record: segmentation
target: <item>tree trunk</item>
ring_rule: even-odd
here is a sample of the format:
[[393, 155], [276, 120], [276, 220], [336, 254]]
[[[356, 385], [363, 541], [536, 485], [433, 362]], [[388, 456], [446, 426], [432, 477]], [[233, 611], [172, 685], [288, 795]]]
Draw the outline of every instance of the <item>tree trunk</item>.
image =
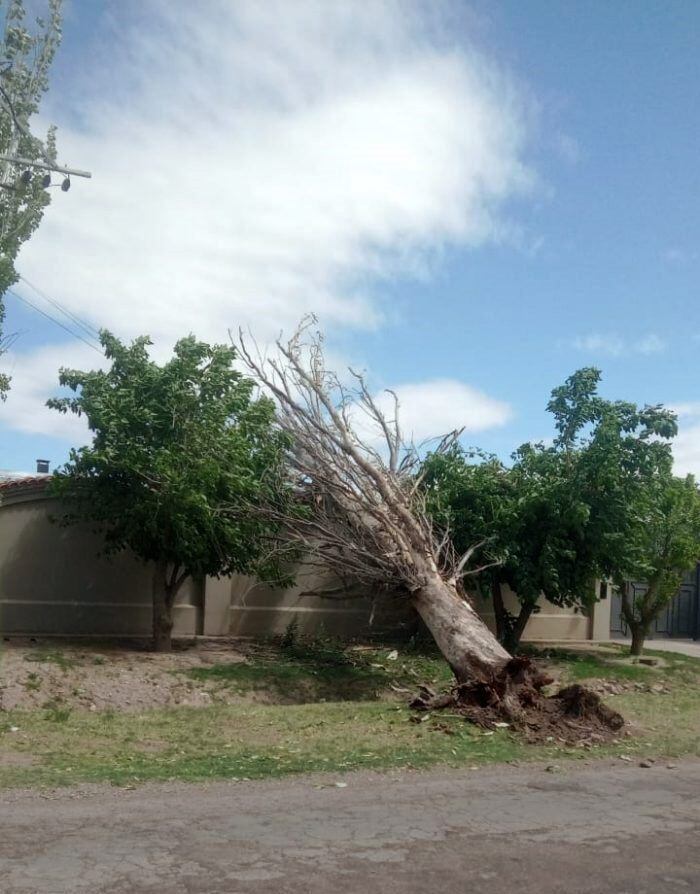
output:
[[507, 636], [507, 631], [508, 625], [506, 611], [504, 603], [501, 583], [495, 577], [492, 579], [491, 590], [494, 612], [494, 616], [496, 628], [496, 637], [500, 643], [505, 643]]
[[526, 626], [536, 605], [528, 603], [522, 603], [517, 617], [513, 616], [505, 607], [501, 583], [494, 579], [491, 588], [496, 626], [496, 636], [498, 640], [510, 654], [514, 654], [518, 647]]
[[521, 603], [521, 607], [518, 615], [512, 624], [508, 626], [505, 637], [501, 641], [506, 649], [512, 654], [518, 649], [522, 637], [528, 622], [534, 610], [535, 605], [531, 603]]
[[[643, 651], [644, 642], [648, 633], [649, 627], [653, 618], [653, 613], [650, 617], [644, 606], [634, 605], [629, 596], [629, 586], [626, 582], [621, 589], [621, 601], [622, 615], [630, 630], [632, 637], [630, 654], [634, 656], [640, 656]], [[647, 599], [654, 594], [656, 588], [652, 581], [644, 598]]]
[[458, 683], [488, 679], [504, 670], [511, 657], [469, 604], [459, 594], [455, 586], [444, 580], [436, 573], [429, 575], [423, 587], [414, 593], [412, 599], [414, 607], [430, 631], [440, 651], [452, 669]]
[[441, 578], [435, 568], [420, 589], [412, 594], [413, 605], [429, 629], [442, 654], [453, 670], [457, 683], [449, 693], [435, 693], [427, 687], [410, 703], [411, 709], [427, 711], [450, 708], [475, 723], [490, 728], [505, 724], [526, 733], [531, 741], [549, 741], [553, 739], [580, 744], [582, 736], [595, 734], [597, 741], [608, 741], [624, 723], [623, 717], [602, 703], [598, 695], [578, 685], [570, 686], [551, 697], [543, 695], [543, 688], [554, 680], [536, 669], [527, 658], [512, 658], [501, 645], [469, 604], [463, 600], [452, 583]]
[[638, 623], [630, 626], [632, 636], [630, 654], [634, 656], [642, 656], [644, 643], [647, 635], [647, 627], [642, 623]]
[[172, 609], [174, 600], [167, 583], [167, 563], [158, 562], [154, 570], [152, 585], [152, 595], [153, 649], [158, 652], [168, 652], [172, 650], [172, 630], [173, 626]]

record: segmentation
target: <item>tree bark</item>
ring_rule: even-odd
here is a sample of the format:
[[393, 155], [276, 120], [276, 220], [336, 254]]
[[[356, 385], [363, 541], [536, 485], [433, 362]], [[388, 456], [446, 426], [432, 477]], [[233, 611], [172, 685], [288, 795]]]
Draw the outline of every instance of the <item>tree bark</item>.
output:
[[535, 608], [534, 604], [522, 603], [517, 617], [512, 616], [506, 608], [504, 603], [501, 583], [494, 579], [491, 587], [496, 627], [496, 636], [498, 640], [510, 654], [514, 654], [518, 647], [526, 626]]
[[173, 623], [172, 610], [174, 597], [168, 584], [167, 569], [167, 563], [158, 561], [154, 570], [152, 585], [152, 609], [153, 649], [158, 652], [168, 652], [172, 650], [172, 635]]
[[632, 636], [630, 654], [634, 656], [642, 656], [644, 643], [648, 632], [645, 624], [635, 624], [634, 626], [630, 625]]
[[521, 603], [520, 611], [513, 624], [508, 627], [506, 634], [502, 642], [505, 648], [512, 654], [517, 650], [528, 622], [534, 610], [535, 605], [531, 603]]
[[[626, 583], [621, 590], [622, 604], [622, 614], [631, 632], [631, 643], [630, 654], [634, 656], [640, 656], [652, 621], [655, 616], [656, 612], [650, 611], [648, 605], [633, 604], [629, 597], [629, 587]], [[655, 598], [657, 586], [656, 581], [651, 581], [646, 594], [642, 598], [647, 603]]]
[[[290, 440], [287, 481], [300, 488], [299, 497], [308, 501], [310, 513], [281, 512], [274, 504], [262, 510], [283, 529], [289, 539], [344, 580], [349, 579], [366, 588], [404, 588], [460, 683], [475, 680], [487, 686], [508, 666], [510, 656], [460, 593], [461, 579], [477, 570], [466, 568], [479, 543], [457, 557], [448, 538], [440, 538], [426, 509], [425, 495], [421, 490], [421, 458], [415, 447], [404, 445], [398, 421], [398, 397], [390, 415], [382, 413], [362, 375], [349, 370], [355, 385], [347, 388], [325, 365], [321, 335], [313, 331], [315, 318], [305, 319], [288, 343], [276, 342], [281, 357], [266, 361], [261, 351], [250, 351], [241, 338], [241, 356], [252, 372], [277, 401], [277, 423]], [[383, 433], [389, 458], [353, 425], [363, 418]], [[460, 435], [452, 431], [436, 449], [444, 454]]]
[[469, 603], [462, 598], [454, 585], [442, 579], [436, 571], [412, 597], [413, 605], [432, 634], [440, 651], [452, 669], [458, 683], [488, 679], [502, 672], [511, 657], [494, 636]]
[[507, 620], [506, 611], [504, 603], [501, 583], [494, 577], [491, 586], [492, 599], [494, 608], [494, 616], [496, 628], [496, 636], [500, 643], [504, 643], [507, 635]]

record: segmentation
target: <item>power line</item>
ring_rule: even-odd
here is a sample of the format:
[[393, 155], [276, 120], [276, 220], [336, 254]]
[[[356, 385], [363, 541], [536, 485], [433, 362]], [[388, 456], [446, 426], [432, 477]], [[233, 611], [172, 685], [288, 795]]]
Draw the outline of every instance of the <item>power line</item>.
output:
[[102, 349], [98, 347], [95, 343], [88, 340], [45, 311], [23, 296], [12, 290], [8, 290], [7, 294], [11, 295], [24, 303], [49, 320], [71, 335], [84, 343], [101, 355], [103, 354]]
[[65, 307], [62, 303], [48, 295], [47, 293], [37, 287], [29, 281], [22, 275], [20, 275], [20, 280], [32, 289], [38, 295], [56, 308], [78, 326], [90, 337], [95, 337], [99, 338], [99, 331], [86, 321], [76, 315]]

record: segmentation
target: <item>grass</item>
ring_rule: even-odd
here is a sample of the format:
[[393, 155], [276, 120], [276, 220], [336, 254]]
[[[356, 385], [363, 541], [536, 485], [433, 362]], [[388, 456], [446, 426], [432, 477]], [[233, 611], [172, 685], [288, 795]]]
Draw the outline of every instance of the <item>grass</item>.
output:
[[245, 707], [182, 708], [138, 714], [105, 714], [73, 713], [64, 723], [56, 723], [47, 712], [15, 713], [4, 718], [0, 730], [0, 748], [37, 758], [35, 766], [1, 766], [0, 783], [5, 786], [69, 785], [80, 782], [105, 782], [122, 785], [149, 780], [198, 781], [215, 778], [255, 779], [304, 772], [329, 770], [337, 772], [366, 768], [413, 767], [502, 761], [525, 757], [527, 749], [500, 731], [489, 736], [455, 718], [432, 717], [419, 724], [410, 723], [410, 712], [403, 707], [368, 702], [350, 706], [346, 703]]
[[380, 700], [392, 686], [399, 689], [414, 686], [419, 682], [429, 682], [439, 686], [449, 684], [450, 671], [438, 655], [412, 654], [401, 660], [389, 658], [394, 652], [390, 649], [359, 651], [343, 648], [332, 641], [284, 643], [256, 650], [250, 661], [218, 664], [190, 669], [185, 673], [195, 680], [213, 682], [222, 688], [229, 687], [240, 694], [264, 692], [276, 702], [297, 704], [333, 701], [350, 702]]
[[39, 691], [41, 687], [41, 679], [37, 673], [31, 672], [27, 676], [23, 684], [28, 691]]
[[[700, 661], [663, 652], [664, 666], [634, 665], [614, 651], [607, 654], [548, 649], [547, 662], [563, 681], [601, 679], [628, 685], [611, 703], [632, 723], [634, 735], [593, 751], [556, 745], [530, 747], [504, 729], [486, 734], [447, 712], [428, 715], [418, 723], [412, 722], [406, 694], [395, 692], [393, 688], [414, 688], [419, 681], [431, 680], [438, 686], [450, 679], [442, 660], [431, 654], [401, 652], [397, 660], [390, 660], [390, 648], [356, 651], [327, 644], [291, 644], [254, 650], [245, 664], [221, 664], [191, 672], [243, 693], [257, 694], [264, 688], [272, 704], [247, 703], [126, 713], [69, 710], [58, 704], [35, 710], [0, 713], [0, 786], [56, 786], [99, 781], [125, 786], [151, 780], [255, 779], [311, 771], [340, 772], [357, 769], [420, 768], [438, 765], [469, 767], [493, 762], [590, 758], [592, 754], [638, 757], [700, 755]], [[655, 682], [663, 682], [664, 693], [648, 691]]]
[[66, 671], [76, 666], [77, 662], [73, 659], [65, 655], [59, 650], [38, 649], [26, 655], [25, 660], [29, 662], [44, 663], [51, 663]]
[[615, 653], [607, 654], [559, 648], [547, 648], [541, 650], [529, 649], [530, 654], [546, 658], [555, 666], [563, 670], [569, 680], [577, 682], [585, 680], [632, 681], [647, 682], [656, 675], [655, 669], [645, 664], [622, 663], [620, 654]]

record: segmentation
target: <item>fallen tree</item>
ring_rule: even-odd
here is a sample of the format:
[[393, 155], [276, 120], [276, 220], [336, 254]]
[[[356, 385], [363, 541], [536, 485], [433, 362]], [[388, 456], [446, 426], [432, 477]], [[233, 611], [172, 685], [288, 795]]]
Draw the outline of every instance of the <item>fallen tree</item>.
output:
[[[315, 319], [308, 318], [288, 342], [277, 341], [278, 356], [266, 357], [239, 332], [240, 353], [251, 373], [277, 402], [277, 423], [288, 439], [287, 472], [304, 508], [294, 513], [271, 504], [263, 509], [286, 532], [287, 539], [307, 556], [307, 561], [333, 571], [340, 582], [322, 596], [346, 596], [346, 586], [361, 587], [376, 595], [400, 591], [420, 615], [454, 674], [456, 685], [451, 701], [482, 710], [489, 720], [499, 717], [515, 724], [525, 721], [547, 682], [526, 660], [512, 658], [478, 615], [466, 595], [463, 579], [484, 569], [474, 565], [482, 544], [473, 544], [460, 555], [455, 553], [449, 532], [437, 532], [426, 510], [418, 448], [404, 442], [400, 428], [398, 399], [392, 392], [392, 411], [383, 412], [362, 375], [350, 369], [347, 383], [325, 366], [322, 335], [314, 331]], [[457, 431], [442, 439], [437, 452], [447, 451], [460, 435]], [[560, 701], [562, 715], [584, 709], [570, 702]]]

